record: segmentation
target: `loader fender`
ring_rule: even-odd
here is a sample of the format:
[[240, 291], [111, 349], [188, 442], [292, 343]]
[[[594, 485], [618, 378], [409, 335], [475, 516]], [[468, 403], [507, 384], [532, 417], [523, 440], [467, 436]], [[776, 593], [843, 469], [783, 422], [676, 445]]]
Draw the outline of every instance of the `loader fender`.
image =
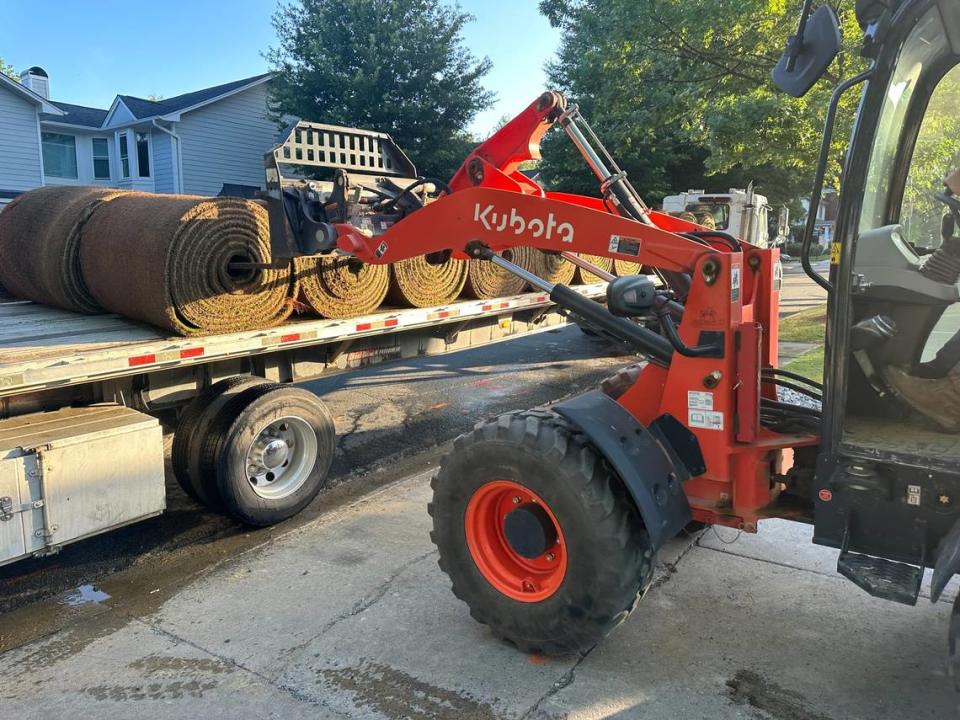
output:
[[[702, 457], [693, 434], [686, 431], [694, 444], [694, 453], [688, 444], [682, 451], [688, 459], [684, 461], [665, 435], [656, 428], [647, 429], [617, 402], [599, 390], [594, 390], [553, 405], [552, 409], [583, 432], [621, 478], [640, 513], [654, 551], [673, 537], [692, 520], [691, 510], [681, 483], [693, 475], [702, 473]], [[670, 417], [671, 434], [676, 434], [678, 423]]]
[[930, 596], [931, 602], [936, 603], [953, 575], [960, 571], [960, 519], [958, 519], [947, 534], [941, 540], [931, 580], [931, 589]]

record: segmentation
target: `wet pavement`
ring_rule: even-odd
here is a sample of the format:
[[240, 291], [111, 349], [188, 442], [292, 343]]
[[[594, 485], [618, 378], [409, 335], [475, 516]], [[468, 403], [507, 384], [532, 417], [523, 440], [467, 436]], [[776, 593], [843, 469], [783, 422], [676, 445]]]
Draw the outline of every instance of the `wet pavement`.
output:
[[940, 719], [958, 716], [958, 698], [945, 671], [945, 634], [954, 585], [936, 606], [923, 598], [915, 609], [873, 599], [834, 573], [837, 552], [809, 545], [810, 529], [783, 521], [762, 522], [760, 536], [747, 536], [722, 528], [676, 538], [661, 550], [653, 585], [630, 619], [586, 655], [554, 658], [522, 654], [473, 621], [438, 569], [425, 508], [432, 469], [372, 493], [188, 577], [155, 576], [152, 583], [108, 579], [97, 590], [111, 597], [69, 611], [82, 613], [58, 632], [0, 655], [4, 715], [20, 719], [57, 717], [164, 718], [203, 717], [416, 719], [677, 718], [773, 718], [777, 720]]

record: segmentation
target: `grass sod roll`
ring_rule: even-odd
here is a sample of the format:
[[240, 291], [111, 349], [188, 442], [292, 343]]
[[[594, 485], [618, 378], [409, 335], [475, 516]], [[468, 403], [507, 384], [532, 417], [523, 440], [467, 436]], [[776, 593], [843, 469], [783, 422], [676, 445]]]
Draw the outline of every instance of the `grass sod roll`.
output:
[[613, 271], [617, 276], [634, 275], [639, 273], [641, 269], [641, 264], [624, 260], [618, 258], [614, 258], [612, 263]]
[[48, 186], [22, 194], [9, 203], [0, 214], [0, 284], [13, 296], [88, 314], [102, 312], [102, 308], [90, 292], [83, 278], [81, 269], [80, 248], [85, 226], [97, 208], [115, 198], [127, 194], [117, 190], [87, 187]]
[[388, 301], [393, 304], [414, 307], [428, 307], [447, 304], [454, 301], [460, 294], [467, 280], [468, 268], [468, 261], [451, 258], [439, 263], [429, 260], [423, 255], [392, 264], [390, 273], [391, 277]]
[[371, 313], [381, 305], [387, 296], [390, 280], [390, 270], [388, 265], [367, 264], [353, 258], [333, 256], [323, 257], [297, 258], [296, 264], [301, 296], [315, 313], [328, 318], [343, 318]]
[[[612, 273], [613, 263], [613, 259], [609, 257], [592, 255], [579, 253], [580, 257], [588, 262], [609, 273]], [[575, 283], [580, 284], [590, 284], [600, 282], [604, 282], [604, 279], [583, 268], [577, 267]]]
[[553, 284], [559, 284], [570, 285], [573, 281], [577, 269], [575, 265], [566, 260], [558, 254], [537, 250], [537, 267], [536, 274]]
[[[525, 290], [526, 284], [524, 280], [511, 272], [485, 260], [471, 260], [468, 264], [468, 270], [464, 293], [468, 297], [479, 299], [486, 299], [519, 294]], [[536, 265], [536, 251], [526, 247], [517, 247], [509, 249], [508, 258], [511, 262], [533, 272]]]
[[123, 195], [101, 206], [86, 224], [81, 250], [82, 274], [93, 296], [105, 309], [184, 335], [231, 332], [275, 326], [288, 318], [297, 295], [297, 281], [289, 266], [279, 269], [231, 268], [232, 263], [267, 263], [271, 259], [267, 210], [255, 202], [233, 198], [209, 198], [167, 195]]

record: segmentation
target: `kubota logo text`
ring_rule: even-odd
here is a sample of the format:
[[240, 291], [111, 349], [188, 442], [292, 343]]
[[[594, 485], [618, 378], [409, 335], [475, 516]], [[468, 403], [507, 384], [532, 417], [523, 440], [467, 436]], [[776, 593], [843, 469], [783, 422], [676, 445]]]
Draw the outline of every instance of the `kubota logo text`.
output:
[[558, 223], [553, 213], [548, 213], [546, 219], [536, 218], [528, 219], [519, 214], [514, 207], [509, 211], [495, 211], [492, 204], [482, 208], [479, 202], [475, 206], [475, 221], [481, 224], [485, 229], [497, 232], [512, 230], [517, 236], [528, 232], [535, 238], [553, 239], [555, 233], [560, 241], [566, 243], [573, 243], [575, 231], [573, 225], [568, 222]]

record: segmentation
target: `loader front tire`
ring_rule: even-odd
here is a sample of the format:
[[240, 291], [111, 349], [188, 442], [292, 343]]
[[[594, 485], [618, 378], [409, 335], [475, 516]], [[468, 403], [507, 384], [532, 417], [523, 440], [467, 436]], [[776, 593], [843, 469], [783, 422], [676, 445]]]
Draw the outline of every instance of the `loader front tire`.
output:
[[577, 429], [548, 409], [505, 414], [458, 438], [433, 482], [433, 499], [428, 509], [433, 519], [431, 538], [438, 548], [440, 568], [451, 578], [453, 594], [468, 604], [472, 616], [523, 651], [555, 655], [584, 651], [594, 646], [631, 613], [651, 577], [654, 557], [646, 530], [633, 503], [613, 470]]

